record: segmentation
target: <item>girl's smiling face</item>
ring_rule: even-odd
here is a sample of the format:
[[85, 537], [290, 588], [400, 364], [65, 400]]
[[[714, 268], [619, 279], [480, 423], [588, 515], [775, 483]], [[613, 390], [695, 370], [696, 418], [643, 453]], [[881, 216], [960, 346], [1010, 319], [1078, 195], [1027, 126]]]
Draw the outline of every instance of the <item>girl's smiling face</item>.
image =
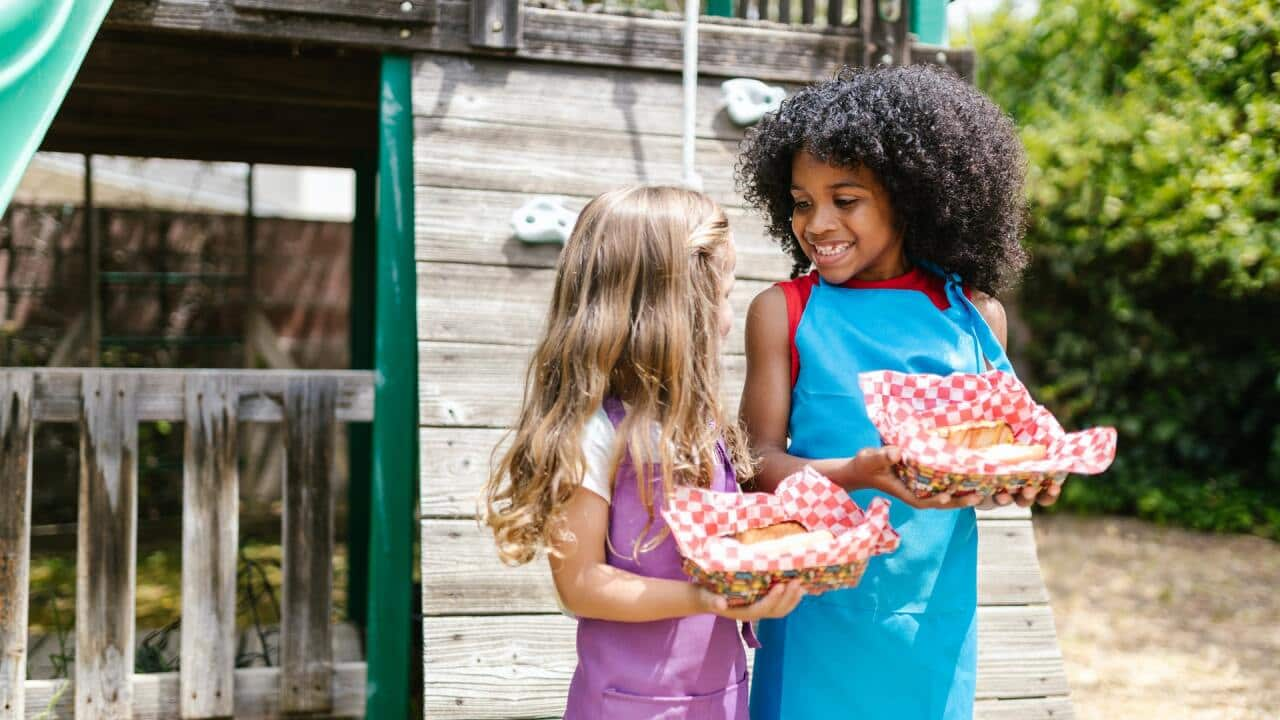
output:
[[882, 280], [902, 275], [908, 268], [903, 250], [902, 234], [895, 220], [887, 192], [874, 173], [865, 167], [849, 168], [829, 164], [818, 159], [808, 152], [799, 152], [793, 159], [791, 192], [793, 200], [792, 229], [806, 256], [813, 262], [822, 278], [832, 284], [841, 284], [851, 279]]

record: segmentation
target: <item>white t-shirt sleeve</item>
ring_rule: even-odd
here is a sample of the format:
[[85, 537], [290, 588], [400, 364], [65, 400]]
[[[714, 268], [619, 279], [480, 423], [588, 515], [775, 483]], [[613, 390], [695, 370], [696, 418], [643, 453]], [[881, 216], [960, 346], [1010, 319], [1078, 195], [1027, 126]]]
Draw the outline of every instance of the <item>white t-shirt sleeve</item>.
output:
[[612, 483], [609, 475], [610, 461], [615, 434], [615, 429], [602, 405], [588, 420], [584, 428], [582, 439], [582, 449], [586, 463], [586, 472], [583, 479], [582, 486], [600, 496], [607, 502], [611, 502], [611, 491]]

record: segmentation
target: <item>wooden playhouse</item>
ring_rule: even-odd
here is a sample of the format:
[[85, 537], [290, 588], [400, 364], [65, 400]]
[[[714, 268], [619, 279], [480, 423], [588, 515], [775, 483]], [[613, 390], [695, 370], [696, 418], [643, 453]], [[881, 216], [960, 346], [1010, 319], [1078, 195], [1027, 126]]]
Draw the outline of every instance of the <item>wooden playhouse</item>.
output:
[[[310, 380], [330, 389], [314, 405], [327, 422], [371, 416], [386, 429], [372, 471], [374, 514], [371, 543], [402, 541], [413, 519], [396, 484], [420, 468], [417, 519], [421, 557], [424, 716], [430, 718], [557, 718], [575, 661], [573, 622], [559, 614], [543, 563], [514, 570], [501, 565], [475, 516], [491, 454], [518, 407], [526, 360], [542, 321], [559, 246], [523, 243], [512, 235], [511, 214], [534, 196], [563, 195], [574, 209], [594, 194], [627, 183], [681, 181], [682, 37], [678, 15], [649, 11], [604, 12], [523, 5], [517, 0], [115, 0], [99, 35], [118, 50], [87, 62], [99, 84], [73, 88], [45, 143], [51, 149], [320, 164], [361, 168], [366, 202], [375, 207], [359, 282], [378, 315], [369, 319], [372, 373]], [[739, 246], [738, 323], [727, 344], [725, 398], [735, 407], [743, 370], [741, 322], [751, 296], [787, 275], [789, 263], [734, 191], [732, 167], [742, 130], [729, 120], [720, 100], [720, 81], [741, 76], [790, 87], [823, 78], [844, 64], [928, 62], [947, 64], [972, 77], [974, 54], [938, 45], [940, 1], [743, 0], [737, 7], [713, 0], [705, 17], [699, 31], [696, 161], [706, 191], [728, 210]], [[1005, 509], [981, 517], [978, 717], [990, 719], [1070, 718], [1072, 711], [1048, 598], [1038, 567], [1029, 512]], [[400, 553], [370, 567], [370, 642], [367, 666], [332, 669], [301, 705], [289, 705], [279, 677], [258, 684], [224, 669], [239, 717], [242, 697], [255, 718], [289, 708], [391, 719], [405, 715], [404, 706], [372, 700], [387, 688], [404, 689], [403, 643], [388, 640], [383, 657], [373, 638], [376, 621], [390, 634], [410, 631], [406, 607], [378, 604], [378, 591], [398, 595], [410, 582]], [[143, 710], [140, 681], [118, 668], [112, 682], [133, 684], [133, 700], [110, 711], [77, 704], [76, 717], [208, 717], [175, 702], [190, 680], [171, 679], [169, 704]], [[264, 417], [288, 417], [298, 381], [280, 381], [277, 405], [246, 404]], [[34, 389], [13, 395], [41, 416], [39, 374]], [[266, 380], [253, 379], [240, 396], [241, 408]], [[370, 696], [367, 704], [344, 701], [340, 688]], [[0, 628], [7, 659], [15, 636]], [[182, 68], [183, 78], [159, 70], [166, 62]], [[105, 592], [124, 592], [118, 579]], [[305, 662], [280, 672], [302, 673]]]

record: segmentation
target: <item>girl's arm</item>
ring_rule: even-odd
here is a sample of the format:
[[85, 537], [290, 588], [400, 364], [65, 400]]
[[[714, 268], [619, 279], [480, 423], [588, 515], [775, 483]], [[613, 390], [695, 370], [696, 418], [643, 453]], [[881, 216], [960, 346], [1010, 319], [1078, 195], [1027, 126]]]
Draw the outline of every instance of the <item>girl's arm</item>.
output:
[[791, 355], [785, 296], [777, 286], [765, 290], [753, 300], [748, 310], [746, 326], [746, 377], [740, 408], [740, 414], [754, 453], [761, 463], [754, 480], [758, 489], [772, 492], [783, 478], [809, 465], [846, 489], [877, 489], [915, 507], [940, 509], [972, 506], [980, 500], [975, 495], [954, 499], [945, 494], [923, 499], [916, 498], [893, 473], [892, 467], [900, 458], [900, 450], [891, 446], [864, 449], [854, 457], [810, 460], [787, 453], [787, 434], [790, 412], [791, 386]]
[[753, 620], [765, 617], [781, 617], [793, 610], [805, 594], [802, 585], [797, 582], [774, 586], [764, 598], [747, 607], [730, 610], [724, 598], [686, 581], [646, 577], [608, 565], [605, 556], [605, 545], [608, 528], [609, 505], [602, 497], [585, 488], [578, 488], [566, 507], [566, 523], [575, 540], [560, 548], [561, 557], [550, 556], [553, 579], [566, 609], [575, 616], [622, 622], [644, 622], [712, 612], [736, 620]]
[[[989, 326], [1001, 345], [1007, 350], [1007, 314], [1001, 302], [995, 298], [978, 291], [974, 291], [972, 301]], [[1053, 505], [1057, 500], [1061, 489], [1055, 485], [1050, 487], [1038, 493], [1033, 489], [1029, 488], [1014, 495], [1007, 493], [999, 493], [991, 497], [991, 502], [982, 504], [983, 509], [992, 505], [1005, 505], [1015, 501], [1020, 507], [1026, 507], [1034, 502], [1044, 506]]]

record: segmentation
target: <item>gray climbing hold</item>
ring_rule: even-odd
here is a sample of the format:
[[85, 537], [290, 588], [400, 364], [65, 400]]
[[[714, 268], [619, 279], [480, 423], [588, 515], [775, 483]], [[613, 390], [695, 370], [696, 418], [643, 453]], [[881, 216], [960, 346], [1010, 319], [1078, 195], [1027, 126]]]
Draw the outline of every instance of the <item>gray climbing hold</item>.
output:
[[577, 220], [577, 214], [564, 206], [565, 198], [553, 196], [539, 196], [531, 199], [513, 212], [511, 219], [513, 231], [518, 239], [527, 243], [554, 243], [565, 244]]
[[785, 90], [780, 87], [767, 85], [759, 80], [744, 78], [735, 78], [721, 83], [722, 94], [730, 119], [737, 125], [743, 127], [752, 125], [759, 121], [766, 113], [776, 111], [786, 96]]

